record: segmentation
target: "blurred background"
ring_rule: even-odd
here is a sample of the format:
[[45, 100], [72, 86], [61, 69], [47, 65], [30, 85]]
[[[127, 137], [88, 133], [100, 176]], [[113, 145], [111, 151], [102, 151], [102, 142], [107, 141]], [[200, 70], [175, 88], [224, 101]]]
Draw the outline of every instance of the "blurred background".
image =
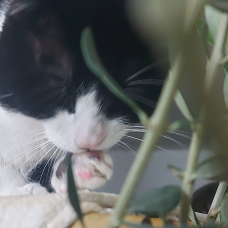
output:
[[[138, 189], [137, 194], [142, 194], [154, 188], [161, 187], [167, 185], [181, 185], [181, 181], [177, 177], [173, 176], [171, 172], [167, 167], [167, 165], [172, 165], [184, 169], [186, 164], [187, 156], [189, 145], [191, 138], [191, 133], [189, 129], [184, 130], [186, 131], [178, 131], [174, 133], [170, 133], [164, 134], [157, 146], [158, 147], [156, 151], [152, 157], [145, 174]], [[102, 191], [115, 193], [119, 193], [120, 191], [129, 169], [136, 155], [140, 140], [132, 139], [125, 137], [122, 141], [127, 145], [123, 146], [116, 146], [108, 153], [112, 156], [114, 163], [114, 174], [112, 178], [106, 185], [99, 189], [99, 191]], [[170, 119], [174, 119], [183, 118], [180, 113], [178, 109], [174, 104], [171, 112]], [[201, 161], [208, 157], [212, 155], [212, 153], [208, 147], [205, 145], [200, 158]], [[195, 186], [195, 190], [209, 183], [209, 181], [203, 180], [197, 180]], [[138, 133], [130, 133], [129, 135], [136, 138], [141, 139], [143, 134]], [[123, 147], [129, 147], [124, 149]]]

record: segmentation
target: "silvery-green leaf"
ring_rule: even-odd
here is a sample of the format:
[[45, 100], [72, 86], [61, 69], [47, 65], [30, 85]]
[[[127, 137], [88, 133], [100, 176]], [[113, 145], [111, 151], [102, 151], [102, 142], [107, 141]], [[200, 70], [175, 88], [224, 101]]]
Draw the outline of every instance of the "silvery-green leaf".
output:
[[177, 130], [180, 129], [184, 128], [185, 127], [189, 127], [191, 123], [192, 122], [187, 121], [189, 120], [183, 119], [182, 120], [178, 120], [174, 122], [171, 124], [170, 125], [168, 129], [168, 132], [172, 132]]
[[210, 54], [209, 45], [207, 44], [214, 45], [214, 41], [210, 33], [208, 26], [206, 22], [202, 20], [200, 20], [197, 27], [198, 32], [201, 34], [202, 39], [205, 51], [207, 58], [211, 57], [210, 56]]
[[227, 170], [224, 164], [223, 163], [224, 158], [221, 156], [213, 156], [209, 158], [198, 164], [194, 173], [193, 178], [205, 179], [222, 180], [226, 180], [228, 179], [228, 175]]
[[193, 118], [191, 112], [190, 112], [188, 107], [180, 91], [178, 89], [177, 93], [176, 91], [175, 102], [177, 106], [185, 118], [189, 121], [193, 121]]
[[172, 174], [182, 180], [184, 175], [184, 174], [183, 170], [179, 168], [172, 165], [168, 165], [167, 167], [170, 171], [171, 169]]
[[[214, 40], [215, 40], [219, 26], [220, 20], [220, 16], [221, 18], [222, 13], [221, 11], [216, 9], [213, 7], [208, 5], [208, 6], [205, 7], [205, 13], [206, 21], [208, 25], [210, 32]], [[228, 53], [228, 40], [227, 38], [225, 45], [226, 46], [225, 49], [226, 53]]]
[[134, 200], [128, 211], [130, 213], [140, 213], [145, 215], [149, 217], [159, 216], [163, 217], [164, 216], [170, 211], [177, 206], [180, 201], [181, 195], [181, 190], [179, 186], [165, 186], [165, 187], [153, 189], [153, 190]]
[[190, 219], [194, 224], [195, 225], [199, 227], [202, 227], [193, 209], [191, 205], [189, 212], [189, 217]]
[[226, 105], [227, 109], [228, 107], [228, 75], [227, 72], [224, 80], [224, 85], [223, 90], [224, 98]]

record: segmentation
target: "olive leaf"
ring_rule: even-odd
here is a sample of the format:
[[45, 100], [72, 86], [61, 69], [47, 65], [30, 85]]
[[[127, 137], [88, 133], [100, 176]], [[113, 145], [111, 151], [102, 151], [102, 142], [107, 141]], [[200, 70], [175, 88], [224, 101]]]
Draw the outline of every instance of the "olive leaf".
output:
[[214, 39], [213, 39], [208, 27], [207, 23], [201, 19], [202, 20], [199, 20], [197, 28], [198, 31], [201, 35], [205, 51], [206, 54], [209, 59], [210, 56], [210, 51], [208, 45], [208, 44], [213, 45], [214, 45]]
[[71, 160], [72, 154], [68, 152], [65, 158], [65, 162], [67, 167], [67, 178], [68, 194], [69, 200], [71, 204], [78, 216], [82, 223], [82, 224], [84, 228], [83, 215], [81, 211], [79, 200], [75, 184], [72, 169], [72, 164]]
[[226, 75], [224, 81], [223, 91], [225, 103], [227, 108], [228, 108], [228, 76], [227, 71], [225, 68]]
[[184, 175], [184, 171], [181, 169], [172, 165], [168, 165], [167, 167], [170, 171], [171, 169], [172, 174], [182, 180]]
[[177, 206], [180, 201], [181, 195], [181, 190], [179, 186], [166, 186], [161, 188], [157, 188], [153, 190], [134, 200], [128, 211], [130, 213], [140, 213], [145, 215], [149, 217], [154, 217], [158, 216], [162, 217], [164, 216], [170, 211]]
[[209, 158], [198, 164], [194, 173], [193, 176], [194, 180], [195, 178], [204, 179], [223, 180], [227, 180], [228, 178], [227, 172], [227, 168], [224, 166], [223, 161], [224, 160], [223, 156], [213, 156]]
[[[212, 7], [209, 5], [208, 4], [205, 8], [205, 16], [207, 24], [209, 28], [210, 33], [213, 39], [215, 40], [219, 26], [220, 20], [220, 16], [221, 18], [222, 13], [221, 11], [216, 9], [217, 8]], [[225, 49], [226, 55], [228, 52], [228, 38], [225, 43]], [[217, 2], [217, 0], [216, 1], [212, 1], [213, 3]], [[222, 1], [223, 0], [218, 0], [218, 2]], [[228, 5], [227, 1], [225, 1], [227, 3], [227, 7]]]
[[202, 39], [211, 45], [214, 45], [214, 40], [209, 30], [207, 23], [203, 20], [201, 20], [203, 19], [199, 20], [197, 28], [198, 32], [201, 34], [204, 39]]
[[193, 118], [191, 112], [190, 112], [188, 107], [180, 91], [178, 89], [177, 93], [176, 91], [175, 102], [181, 112], [186, 119], [190, 121], [193, 121]]
[[85, 62], [90, 70], [99, 78], [102, 82], [115, 96], [121, 100], [133, 110], [137, 115], [142, 124], [145, 126], [147, 125], [147, 121], [148, 117], [146, 113], [137, 106], [135, 102], [128, 98], [124, 93], [119, 85], [115, 82], [111, 76], [107, 71], [103, 65], [97, 53], [94, 40], [93, 37], [92, 29], [89, 27], [85, 27], [82, 32], [81, 37], [81, 49]]
[[228, 194], [225, 194], [223, 199], [221, 203], [220, 209], [220, 213], [221, 221], [222, 224], [225, 228], [228, 224]]
[[184, 128], [185, 127], [189, 127], [191, 124], [192, 123], [185, 119], [181, 119], [183, 120], [178, 120], [174, 122], [171, 124], [170, 125], [168, 128], [168, 132], [172, 132], [177, 130], [180, 129]]
[[190, 219], [196, 226], [201, 227], [202, 227], [193, 209], [191, 205], [190, 207], [189, 216]]

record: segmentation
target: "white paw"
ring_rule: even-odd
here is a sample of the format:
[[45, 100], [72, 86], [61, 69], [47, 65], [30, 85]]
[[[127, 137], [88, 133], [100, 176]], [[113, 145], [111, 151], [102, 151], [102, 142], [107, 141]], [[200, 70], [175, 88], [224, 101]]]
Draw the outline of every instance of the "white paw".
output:
[[[73, 154], [72, 159], [72, 167], [75, 181], [78, 189], [90, 189], [90, 190], [98, 188], [105, 184], [111, 177], [113, 173], [113, 167], [112, 158], [108, 154], [101, 151], [91, 151], [87, 152], [78, 154]], [[54, 166], [54, 170], [52, 176], [51, 183], [53, 187], [57, 193], [64, 193], [67, 191], [66, 178], [66, 168], [63, 162], [64, 158], [60, 158]]]
[[11, 190], [11, 194], [9, 195], [33, 195], [46, 194], [47, 192], [47, 190], [45, 188], [38, 184], [34, 183], [29, 183], [22, 187], [18, 187]]

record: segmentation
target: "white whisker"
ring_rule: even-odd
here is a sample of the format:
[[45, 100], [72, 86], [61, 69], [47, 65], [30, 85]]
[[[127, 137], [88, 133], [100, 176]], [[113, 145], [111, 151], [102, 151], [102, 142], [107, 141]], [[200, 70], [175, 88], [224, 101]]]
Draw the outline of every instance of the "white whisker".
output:
[[150, 107], [155, 108], [156, 106], [156, 102], [155, 102], [143, 97], [136, 94], [130, 93], [128, 93], [128, 96], [133, 99], [138, 101]]
[[169, 132], [169, 133], [181, 136], [185, 138], [191, 139], [193, 137], [191, 137], [187, 135], [176, 132]]
[[[22, 156], [21, 156], [12, 162], [8, 164], [8, 165], [3, 168], [3, 169], [7, 169], [9, 167], [14, 164], [26, 155], [29, 155], [30, 154], [40, 146], [41, 146], [41, 144], [36, 148], [29, 148], [31, 149], [27, 151], [23, 151], [25, 152], [18, 154], [21, 155], [22, 153]], [[29, 159], [26, 159], [24, 163], [19, 167], [20, 170], [22, 166], [34, 156], [41, 151], [39, 150], [33, 154], [32, 155]], [[43, 148], [44, 148], [48, 146], [48, 145], [52, 143], [48, 141], [49, 142], [45, 142], [43, 146], [42, 144]], [[13, 157], [13, 158], [17, 157], [17, 155]], [[6, 163], [5, 161], [4, 164]]]
[[137, 72], [128, 78], [127, 78], [125, 82], [127, 82], [131, 80], [145, 72], [156, 67], [160, 65], [162, 61], [158, 61], [154, 63], [149, 65], [142, 69]]
[[138, 80], [129, 82], [127, 85], [127, 86], [142, 85], [159, 85], [159, 86], [164, 84], [164, 80], [152, 79], [141, 79], [143, 80]]
[[166, 138], [174, 142], [180, 146], [181, 147], [185, 149], [189, 149], [187, 148], [189, 147], [184, 144], [166, 135], [162, 135], [163, 138]]
[[48, 160], [44, 167], [42, 172], [40, 178], [39, 182], [41, 182], [41, 179], [43, 175], [45, 169], [49, 162], [51, 161], [52, 157], [54, 157], [57, 152], [59, 149], [58, 147]]
[[131, 148], [125, 143], [121, 141], [118, 142], [120, 143], [130, 150], [135, 156], [136, 152], [131, 149], [133, 148]]

